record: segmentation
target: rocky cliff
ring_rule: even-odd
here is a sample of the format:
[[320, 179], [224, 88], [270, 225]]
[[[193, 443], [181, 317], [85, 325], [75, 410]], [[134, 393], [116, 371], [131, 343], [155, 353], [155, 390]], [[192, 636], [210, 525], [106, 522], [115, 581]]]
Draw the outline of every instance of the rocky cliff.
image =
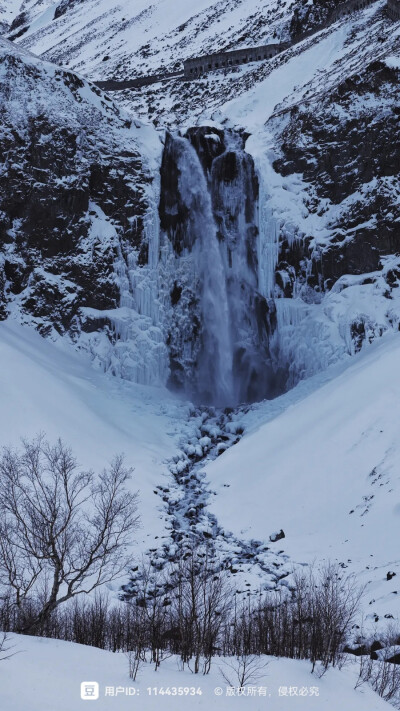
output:
[[1, 318], [14, 317], [37, 328], [41, 334], [56, 339], [63, 336], [88, 352], [99, 367], [140, 383], [165, 384], [181, 389], [195, 399], [225, 405], [258, 398], [276, 391], [270, 368], [268, 340], [274, 326], [274, 306], [258, 293], [258, 182], [252, 159], [244, 150], [244, 139], [240, 134], [208, 128], [190, 129], [185, 136], [159, 134], [122, 114], [110, 100], [78, 76], [45, 63], [3, 41], [0, 93], [5, 120], [1, 132], [3, 167], [1, 178]]
[[124, 114], [95, 88], [76, 75], [40, 61], [28, 53], [18, 51], [9, 43], [2, 41], [0, 59], [0, 97], [2, 120], [0, 131], [1, 173], [0, 177], [1, 295], [1, 314], [4, 319], [10, 315], [35, 326], [41, 334], [53, 337], [64, 336], [88, 350], [100, 364], [117, 372], [124, 368], [107, 346], [116, 342], [118, 326], [114, 318], [121, 314], [121, 300], [129, 262], [140, 266], [148, 262], [148, 244], [147, 229], [150, 206], [154, 202], [152, 153], [160, 153], [161, 144], [155, 132]]

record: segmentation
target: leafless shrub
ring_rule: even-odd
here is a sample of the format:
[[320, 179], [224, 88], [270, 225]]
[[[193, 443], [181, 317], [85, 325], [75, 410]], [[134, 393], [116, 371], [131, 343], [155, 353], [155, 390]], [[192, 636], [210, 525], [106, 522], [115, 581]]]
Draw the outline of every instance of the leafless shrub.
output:
[[192, 670], [197, 674], [201, 670], [205, 675], [209, 672], [212, 658], [218, 651], [219, 640], [221, 632], [228, 619], [232, 603], [232, 591], [226, 579], [225, 573], [220, 569], [220, 565], [210, 554], [208, 546], [190, 549], [173, 574], [171, 579], [175, 593], [173, 605], [174, 616], [181, 641], [181, 657], [183, 663], [193, 662]]
[[136, 583], [136, 595], [130, 604], [136, 617], [140, 616], [141, 624], [146, 630], [147, 645], [151, 652], [151, 657], [156, 669], [167, 653], [179, 654], [183, 668], [186, 664], [194, 673], [209, 673], [212, 657], [218, 653], [218, 646], [222, 630], [227, 621], [232, 595], [224, 573], [216, 561], [209, 553], [207, 546], [200, 546], [187, 549], [181, 559], [163, 572], [153, 570], [151, 564], [145, 561], [141, 565]]
[[230, 686], [236, 686], [243, 687], [249, 684], [254, 684], [262, 678], [263, 678], [265, 670], [268, 664], [262, 657], [255, 655], [249, 655], [241, 653], [232, 659], [223, 660], [223, 666], [218, 668], [225, 682]]
[[377, 694], [400, 710], [400, 665], [389, 662], [385, 659], [373, 660], [367, 656], [362, 656], [360, 659], [359, 674], [355, 688], [357, 688], [364, 683], [368, 683]]
[[10, 659], [16, 653], [11, 651], [14, 647], [14, 645], [11, 645], [9, 635], [5, 632], [0, 632], [0, 661], [2, 661]]
[[328, 563], [322, 567], [317, 579], [311, 568], [306, 584], [301, 576], [296, 586], [299, 590], [305, 584], [305, 609], [299, 609], [299, 626], [304, 612], [311, 621], [306, 628], [305, 633], [310, 635], [310, 658], [313, 663], [313, 671], [317, 660], [321, 662], [320, 670], [324, 673], [330, 664], [337, 665], [342, 655], [342, 650], [352, 623], [359, 607], [363, 591], [357, 584], [354, 576], [343, 576], [343, 571], [339, 566]]
[[129, 675], [132, 680], [136, 681], [139, 670], [142, 664], [146, 662], [146, 654], [145, 650], [138, 647], [133, 651], [129, 651], [126, 655], [128, 660], [129, 670]]
[[[195, 673], [208, 673], [213, 657], [235, 657], [235, 669], [240, 677], [257, 668], [260, 654], [311, 660], [316, 673], [322, 673], [331, 665], [339, 664], [361, 593], [352, 578], [344, 577], [334, 566], [294, 576], [292, 589], [284, 589], [262, 596], [244, 598], [232, 590], [218, 561], [204, 546], [186, 550], [181, 560], [164, 571], [157, 571], [146, 558], [140, 566], [136, 583], [136, 596], [127, 602], [112, 605], [104, 593], [97, 592], [93, 598], [77, 597], [52, 611], [42, 625], [40, 634], [98, 646], [102, 648], [130, 652], [131, 672], [135, 673], [148, 652], [156, 670], [167, 656], [177, 654], [183, 664]], [[6, 629], [16, 629], [18, 614], [14, 620], [6, 603], [0, 610], [0, 624]], [[29, 612], [34, 620], [42, 608], [42, 601], [31, 599]]]
[[[385, 700], [390, 702], [395, 707], [400, 708], [400, 664], [389, 661], [392, 657], [397, 657], [399, 653], [400, 637], [400, 630], [397, 622], [391, 621], [388, 624], [384, 632], [374, 635], [375, 639], [379, 637], [382, 648], [375, 653], [371, 653], [370, 656], [362, 655], [359, 660], [359, 673], [355, 688], [356, 688], [367, 682], [373, 689], [373, 690]], [[375, 656], [379, 657], [377, 659], [371, 658]]]
[[354, 577], [344, 576], [342, 569], [332, 565], [327, 565], [318, 570], [312, 568], [305, 572], [294, 572], [292, 588], [269, 593], [254, 604], [250, 600], [245, 604], [234, 604], [232, 622], [225, 630], [223, 642], [223, 654], [245, 655], [262, 654], [311, 660], [316, 673], [322, 673], [331, 665], [339, 665], [342, 655], [342, 650], [358, 607], [362, 592], [357, 586]]
[[166, 574], [160, 571], [154, 570], [150, 562], [143, 559], [140, 568], [140, 581], [138, 585], [137, 596], [130, 604], [136, 631], [135, 638], [135, 653], [140, 656], [144, 648], [150, 649], [151, 659], [156, 671], [165, 657], [169, 652], [169, 646], [166, 631], [170, 627], [169, 599], [166, 590]]

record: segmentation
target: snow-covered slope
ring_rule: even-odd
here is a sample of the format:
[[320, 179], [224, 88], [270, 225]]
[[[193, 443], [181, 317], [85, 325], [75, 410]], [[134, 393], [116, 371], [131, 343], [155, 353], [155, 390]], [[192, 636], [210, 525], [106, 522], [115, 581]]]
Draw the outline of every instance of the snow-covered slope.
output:
[[[269, 658], [261, 677], [245, 685], [243, 697], [227, 692], [227, 685], [218, 668], [223, 666], [223, 660], [217, 659], [213, 664], [209, 676], [196, 675], [187, 670], [178, 672], [178, 661], [175, 657], [165, 660], [156, 672], [150, 663], [143, 665], [135, 683], [129, 678], [127, 657], [121, 653], [113, 653], [86, 646], [60, 641], [11, 635], [10, 642], [16, 655], [7, 661], [0, 662], [0, 697], [3, 711], [77, 711], [85, 706], [80, 697], [82, 682], [98, 682], [100, 695], [93, 707], [102, 711], [117, 707], [123, 711], [137, 707], [146, 711], [162, 708], [185, 711], [189, 708], [227, 711], [231, 709], [248, 709], [262, 711], [267, 706], [270, 711], [278, 711], [295, 706], [300, 711], [329, 711], [338, 706], [349, 711], [387, 711], [391, 707], [366, 686], [354, 690], [357, 678], [356, 664], [351, 664], [340, 671], [333, 669], [320, 679], [311, 673], [311, 665], [306, 661]], [[297, 698], [279, 696], [280, 687], [297, 687]], [[178, 694], [179, 686], [183, 691]]]
[[[211, 506], [222, 525], [239, 536], [266, 538], [275, 531], [283, 530], [286, 537], [270, 547], [286, 551], [295, 562], [308, 563], [323, 559], [339, 562], [347, 573], [356, 572], [361, 585], [367, 583], [363, 606], [369, 628], [375, 619], [393, 615], [397, 619], [400, 612], [400, 559], [398, 545], [400, 533], [400, 385], [398, 373], [400, 358], [400, 335], [386, 337], [343, 366], [339, 365], [322, 375], [304, 382], [289, 393], [272, 402], [255, 406], [242, 422], [252, 432], [207, 468], [208, 479], [217, 493]], [[390, 580], [386, 579], [388, 571], [397, 574]]]
[[243, 46], [266, 42], [284, 34], [284, 25], [289, 23], [291, 1], [263, 0], [231, 0], [225, 3], [218, 0], [198, 0], [194, 5], [180, 0], [164, 0], [152, 3], [147, 0], [121, 0], [117, 3], [112, 0], [69, 0], [37, 2], [26, 0], [16, 14], [16, 27], [11, 29], [9, 36], [14, 36], [25, 30], [17, 40], [36, 53], [59, 64], [66, 65], [93, 78], [113, 77], [123, 79], [143, 74], [171, 71], [182, 66], [182, 60], [203, 52], [231, 48], [239, 43]]
[[154, 535], [166, 533], [159, 509], [159, 501], [152, 491], [160, 481], [165, 460], [173, 456], [177, 450], [175, 438], [179, 424], [187, 415], [186, 408], [163, 391], [135, 386], [97, 373], [92, 367], [89, 360], [61, 343], [55, 345], [29, 329], [7, 322], [0, 325], [0, 446], [18, 446], [22, 437], [32, 438], [42, 431], [52, 443], [59, 437], [72, 449], [82, 467], [100, 471], [109, 463], [115, 454], [125, 453], [127, 465], [135, 468], [131, 486], [140, 492], [140, 512], [143, 526], [136, 536], [141, 550], [145, 550], [154, 539]]
[[[11, 319], [0, 324], [0, 446], [19, 446], [22, 438], [33, 438], [42, 432], [51, 443], [61, 438], [72, 450], [82, 468], [100, 471], [109, 464], [116, 454], [125, 453], [126, 465], [134, 469], [131, 486], [134, 491], [139, 491], [139, 509], [141, 528], [135, 535], [135, 565], [144, 553], [160, 567], [181, 555], [180, 540], [192, 541], [196, 534], [200, 543], [219, 529], [217, 521], [209, 516], [207, 505], [210, 496], [201, 463], [239, 440], [241, 430], [241, 414], [195, 410], [191, 404], [174, 397], [165, 389], [137, 385], [95, 370], [87, 356], [74, 351], [71, 345], [60, 339], [55, 343]], [[249, 563], [247, 541], [235, 541], [231, 536], [228, 541], [219, 539], [217, 545], [224, 560], [234, 556], [244, 561], [245, 574], [254, 577]], [[267, 550], [263, 557], [262, 545], [258, 557], [264, 567], [263, 583], [271, 586], [278, 580], [276, 568], [286, 564], [286, 558], [279, 559]], [[121, 585], [129, 583], [129, 570], [115, 586], [116, 595]], [[256, 585], [261, 580], [256, 576]]]
[[0, 30], [5, 33], [9, 28], [11, 24], [14, 19], [19, 13], [20, 5], [21, 5], [20, 0], [1, 0], [0, 5]]
[[[351, 360], [303, 382], [282, 397], [250, 408], [246, 414], [236, 416], [232, 431], [244, 428], [249, 434], [214, 461], [205, 463], [206, 476], [192, 478], [201, 494], [202, 517], [198, 531], [207, 526], [208, 511], [226, 534], [216, 544], [221, 556], [237, 561], [239, 586], [249, 580], [253, 590], [273, 582], [268, 570], [288, 576], [292, 564], [327, 559], [339, 561], [347, 572], [356, 572], [360, 583], [368, 583], [362, 608], [370, 621], [399, 613], [397, 580], [400, 575], [400, 562], [397, 545], [400, 529], [400, 501], [399, 390], [397, 374], [400, 351], [400, 336], [387, 336]], [[17, 445], [20, 438], [45, 432], [52, 441], [59, 436], [72, 447], [83, 467], [101, 468], [121, 450], [135, 470], [132, 486], [140, 491], [140, 510], [143, 526], [139, 533], [137, 553], [154, 547], [155, 536], [162, 536], [168, 544], [173, 511], [167, 500], [180, 504], [174, 519], [185, 531], [184, 505], [193, 510], [198, 500], [176, 486], [180, 463], [184, 476], [189, 461], [180, 449], [184, 430], [194, 435], [204, 417], [189, 422], [189, 408], [160, 390], [136, 386], [95, 372], [87, 360], [60, 343], [55, 345], [22, 327], [8, 323], [0, 325], [0, 416], [1, 444]], [[260, 546], [252, 562], [241, 557], [240, 540], [244, 552], [251, 553], [250, 541], [266, 542], [270, 550], [262, 554]], [[271, 545], [268, 536], [283, 528], [286, 538]], [[165, 505], [155, 493], [160, 489], [168, 493]], [[167, 460], [176, 462], [174, 470], [167, 467]], [[388, 572], [397, 573], [390, 581], [385, 578]], [[209, 485], [216, 496], [206, 496]]]

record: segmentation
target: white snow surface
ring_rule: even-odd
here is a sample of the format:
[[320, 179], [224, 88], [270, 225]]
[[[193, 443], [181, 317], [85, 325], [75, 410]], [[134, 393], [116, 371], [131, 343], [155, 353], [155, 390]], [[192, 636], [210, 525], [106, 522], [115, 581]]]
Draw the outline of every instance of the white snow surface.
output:
[[[304, 382], [282, 397], [256, 406], [242, 421], [248, 433], [234, 448], [225, 452], [207, 468], [208, 479], [216, 494], [210, 507], [223, 526], [238, 536], [265, 540], [273, 532], [283, 529], [286, 537], [271, 545], [273, 549], [282, 550], [298, 563], [328, 560], [342, 564], [345, 573], [357, 573], [359, 584], [367, 586], [363, 599], [363, 611], [372, 625], [377, 615], [381, 622], [386, 614], [398, 618], [400, 611], [400, 559], [398, 545], [400, 530], [400, 382], [399, 378], [400, 334], [386, 336], [352, 359]], [[385, 575], [390, 571], [397, 573], [389, 582]]]
[[0, 23], [4, 22], [5, 26], [11, 24], [12, 20], [17, 16], [20, 6], [20, 0], [1, 0], [0, 5]]
[[[14, 635], [10, 636], [11, 651], [17, 653], [10, 660], [0, 662], [0, 699], [2, 711], [76, 711], [93, 707], [80, 699], [81, 682], [97, 682], [99, 686], [99, 698], [92, 706], [99, 711], [118, 708], [122, 711], [138, 708], [144, 711], [158, 709], [185, 711], [189, 709], [224, 711], [239, 709], [282, 711], [293, 708], [306, 711], [332, 711], [333, 707], [349, 711], [383, 711], [391, 708], [366, 685], [354, 691], [357, 676], [357, 664], [354, 660], [341, 670], [331, 669], [320, 679], [312, 673], [310, 662], [285, 659], [266, 658], [261, 661], [268, 662], [258, 682], [250, 682], [245, 688], [246, 696], [227, 696], [227, 685], [219, 672], [225, 660], [215, 659], [209, 675], [205, 676], [192, 674], [189, 670], [179, 671], [177, 658], [173, 657], [163, 661], [157, 673], [149, 663], [143, 665], [135, 683], [128, 676], [128, 661], [125, 655], [67, 642]], [[289, 697], [278, 696], [280, 687], [315, 688], [318, 695]], [[187, 696], [155, 695], [154, 688], [172, 691], [173, 687], [201, 689], [201, 695]], [[266, 696], [247, 696], [248, 687], [266, 688]], [[105, 696], [106, 687], [114, 689], [114, 696]], [[135, 689], [135, 695], [127, 696], [126, 689]], [[221, 696], [216, 696], [215, 689], [223, 691]]]
[[[219, 525], [239, 539], [267, 541], [272, 533], [284, 529], [285, 538], [271, 544], [271, 554], [282, 550], [295, 565], [330, 560], [343, 564], [344, 572], [357, 574], [359, 584], [367, 584], [362, 606], [370, 629], [377, 615], [381, 623], [386, 615], [399, 616], [400, 557], [397, 549], [400, 530], [400, 385], [398, 374], [400, 335], [387, 335], [360, 353], [305, 381], [281, 397], [252, 406], [239, 421], [247, 433], [241, 441], [206, 466], [207, 481], [212, 491], [210, 511], [217, 516]], [[166, 462], [179, 454], [179, 445], [188, 420], [189, 407], [162, 389], [139, 386], [96, 372], [86, 357], [60, 341], [54, 344], [28, 329], [10, 321], [0, 324], [0, 445], [18, 445], [21, 437], [32, 437], [43, 431], [52, 442], [59, 436], [72, 447], [82, 467], [103, 468], [115, 453], [125, 452], [127, 463], [135, 468], [131, 486], [140, 492], [141, 529], [136, 536], [135, 555], [145, 551], [169, 533], [164, 511], [153, 491], [161, 483], [171, 484]], [[256, 590], [263, 580], [246, 569], [246, 577]], [[389, 582], [385, 577], [388, 571], [397, 573]]]

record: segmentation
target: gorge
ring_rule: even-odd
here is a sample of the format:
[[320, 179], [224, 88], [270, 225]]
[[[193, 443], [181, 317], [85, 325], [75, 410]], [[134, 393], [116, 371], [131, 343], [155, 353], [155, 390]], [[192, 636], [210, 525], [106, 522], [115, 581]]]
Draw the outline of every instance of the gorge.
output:
[[[398, 304], [399, 265], [396, 225], [398, 208], [396, 168], [399, 150], [396, 134], [398, 67], [374, 60], [337, 86], [317, 88], [320, 93], [271, 114], [276, 102], [267, 110], [265, 128], [240, 129], [239, 119], [181, 119], [181, 127], [158, 128], [142, 123], [77, 74], [46, 63], [2, 39], [4, 118], [0, 139], [4, 161], [0, 224], [3, 245], [1, 253], [0, 314], [31, 326], [53, 341], [64, 339], [87, 354], [98, 369], [142, 385], [166, 386], [197, 403], [228, 407], [273, 397], [338, 360], [354, 353], [389, 329], [398, 330], [400, 310]], [[302, 63], [314, 73], [315, 50], [311, 42]], [[383, 15], [378, 29], [390, 39], [391, 23]], [[290, 75], [284, 63], [275, 69], [277, 76]], [[336, 40], [333, 33], [320, 41], [329, 46]], [[293, 70], [299, 61], [296, 55], [288, 60]], [[263, 97], [269, 98], [268, 81], [268, 74]], [[20, 97], [37, 97], [26, 105]], [[360, 105], [358, 96], [369, 97]]]

